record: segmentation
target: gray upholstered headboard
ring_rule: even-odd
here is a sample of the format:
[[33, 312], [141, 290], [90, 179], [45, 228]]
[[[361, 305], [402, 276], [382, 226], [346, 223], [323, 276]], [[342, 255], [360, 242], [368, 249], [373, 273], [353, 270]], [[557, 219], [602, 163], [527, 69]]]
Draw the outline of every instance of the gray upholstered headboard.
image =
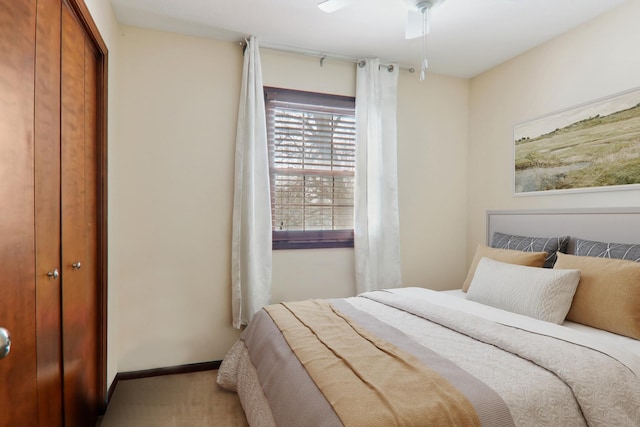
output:
[[569, 246], [569, 253], [573, 253], [576, 238], [606, 242], [627, 243], [640, 244], [640, 207], [632, 208], [561, 209], [529, 210], [497, 210], [487, 211], [487, 244], [490, 244], [491, 238], [494, 232], [534, 237], [552, 237], [570, 235], [571, 239]]

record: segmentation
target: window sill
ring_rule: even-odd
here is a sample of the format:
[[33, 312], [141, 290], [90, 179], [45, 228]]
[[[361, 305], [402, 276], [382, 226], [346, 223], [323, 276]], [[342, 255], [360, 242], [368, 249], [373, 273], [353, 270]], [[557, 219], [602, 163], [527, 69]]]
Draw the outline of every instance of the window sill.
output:
[[323, 231], [272, 231], [272, 250], [293, 249], [306, 249], [329, 248], [354, 248], [353, 230], [327, 230]]

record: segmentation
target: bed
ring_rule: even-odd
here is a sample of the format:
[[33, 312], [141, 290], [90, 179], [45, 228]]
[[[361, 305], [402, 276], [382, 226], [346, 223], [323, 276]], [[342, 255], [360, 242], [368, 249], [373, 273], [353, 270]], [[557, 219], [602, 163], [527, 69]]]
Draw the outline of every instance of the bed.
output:
[[462, 289], [438, 292], [422, 288], [385, 289], [343, 299], [298, 301], [271, 305], [258, 312], [223, 361], [218, 374], [218, 384], [238, 394], [251, 426], [639, 426], [640, 419], [640, 245], [640, 209], [567, 210], [493, 211], [487, 212], [487, 243], [478, 247]]

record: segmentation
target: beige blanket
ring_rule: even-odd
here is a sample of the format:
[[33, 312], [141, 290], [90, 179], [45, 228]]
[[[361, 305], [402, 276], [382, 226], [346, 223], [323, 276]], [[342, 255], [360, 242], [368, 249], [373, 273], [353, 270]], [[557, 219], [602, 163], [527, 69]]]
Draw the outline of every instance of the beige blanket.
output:
[[419, 360], [386, 341], [372, 335], [345, 316], [335, 311], [326, 300], [309, 300], [300, 302], [274, 305], [265, 308], [310, 376], [329, 402], [345, 426], [480, 426], [480, 421], [471, 403], [440, 374], [422, 364]]

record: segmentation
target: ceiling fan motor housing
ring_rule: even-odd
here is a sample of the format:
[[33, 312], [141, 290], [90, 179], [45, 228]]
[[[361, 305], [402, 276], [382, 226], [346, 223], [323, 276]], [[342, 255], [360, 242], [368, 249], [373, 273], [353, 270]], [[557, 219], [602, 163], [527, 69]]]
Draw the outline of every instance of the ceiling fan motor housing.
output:
[[446, 0], [405, 0], [405, 2], [411, 10], [415, 10], [421, 12], [428, 9], [432, 9], [437, 6], [444, 2]]

